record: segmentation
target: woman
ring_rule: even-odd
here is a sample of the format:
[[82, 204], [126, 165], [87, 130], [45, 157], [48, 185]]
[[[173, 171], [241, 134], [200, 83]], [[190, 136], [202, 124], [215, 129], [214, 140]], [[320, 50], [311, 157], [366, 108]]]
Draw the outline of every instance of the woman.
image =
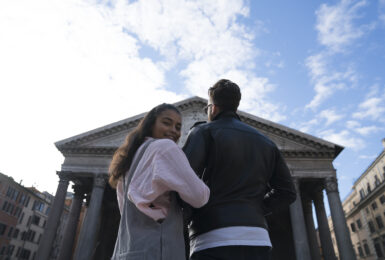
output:
[[109, 182], [112, 187], [116, 188], [121, 218], [119, 230], [114, 252], [112, 259], [149, 259], [180, 260], [185, 259], [185, 249], [183, 231], [182, 209], [177, 202], [177, 194], [184, 201], [194, 207], [201, 207], [208, 202], [209, 194], [209, 188], [196, 176], [183, 152], [176, 144], [181, 134], [181, 115], [177, 108], [168, 104], [161, 104], [153, 109], [144, 117], [136, 128], [127, 135], [125, 142], [114, 154], [110, 167], [110, 177]]

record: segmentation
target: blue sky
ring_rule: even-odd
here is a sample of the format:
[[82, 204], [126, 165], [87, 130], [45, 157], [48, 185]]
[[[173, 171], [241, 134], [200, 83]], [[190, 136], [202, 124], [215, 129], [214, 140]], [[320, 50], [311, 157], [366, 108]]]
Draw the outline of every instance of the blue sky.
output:
[[176, 102], [195, 95], [205, 97], [207, 88], [220, 78], [229, 78], [240, 85], [243, 95], [240, 109], [264, 118], [344, 146], [344, 150], [335, 161], [342, 199], [348, 194], [354, 181], [370, 164], [383, 149], [381, 141], [384, 137], [385, 121], [383, 115], [385, 111], [385, 0], [361, 1], [240, 1], [187, 1], [179, 0], [145, 1], [38, 0], [34, 1], [6, 0], [0, 3], [0, 171], [27, 185], [36, 185], [39, 189], [55, 192], [58, 179], [55, 174], [64, 159], [54, 146], [54, 142], [143, 112], [162, 102]]

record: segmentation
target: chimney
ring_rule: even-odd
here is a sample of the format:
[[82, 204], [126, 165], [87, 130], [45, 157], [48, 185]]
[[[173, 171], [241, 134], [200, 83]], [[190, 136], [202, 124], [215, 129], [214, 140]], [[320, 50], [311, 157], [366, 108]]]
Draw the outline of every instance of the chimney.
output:
[[385, 138], [382, 139], [382, 144], [384, 147], [385, 149]]

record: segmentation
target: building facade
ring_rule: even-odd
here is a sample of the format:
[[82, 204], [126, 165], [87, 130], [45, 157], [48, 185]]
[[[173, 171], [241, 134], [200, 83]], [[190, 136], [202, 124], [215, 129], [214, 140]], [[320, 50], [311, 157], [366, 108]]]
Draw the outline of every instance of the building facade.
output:
[[382, 142], [384, 149], [372, 163], [355, 182], [351, 192], [343, 203], [343, 207], [348, 225], [353, 246], [358, 259], [372, 260], [379, 259], [385, 259], [385, 138]]
[[[255, 128], [275, 142], [285, 158], [292, 175], [297, 192], [297, 200], [286, 210], [277, 215], [270, 215], [268, 219], [269, 231], [273, 245], [273, 259], [296, 260], [321, 259], [313, 217], [312, 206], [315, 205], [320, 236], [322, 255], [327, 260], [336, 258], [324, 205], [323, 191], [326, 191], [336, 235], [340, 259], [351, 260], [355, 258], [339, 195], [336, 171], [333, 166], [333, 161], [344, 148], [337, 145], [287, 127], [238, 110], [241, 120]], [[108, 169], [113, 153], [122, 143], [127, 134], [136, 126], [146, 113], [144, 113], [90, 131], [58, 142], [55, 145], [65, 158], [60, 171], [58, 172], [59, 180], [55, 198], [38, 253], [38, 260], [48, 260], [56, 232], [56, 227], [63, 209], [67, 189], [70, 182], [74, 184], [74, 197], [60, 250], [59, 259], [70, 259], [71, 252], [75, 247], [75, 253], [73, 259], [108, 259], [112, 254], [118, 229], [120, 216], [116, 199], [116, 192], [106, 184]], [[190, 127], [197, 121], [207, 120], [203, 110], [207, 104], [207, 100], [197, 97], [193, 97], [174, 104], [181, 110], [183, 122], [182, 135], [179, 144], [182, 146], [186, 139]], [[85, 196], [87, 200], [87, 207], [78, 242], [74, 243], [81, 210], [81, 202]]]
[[[20, 259], [33, 260], [37, 259], [36, 255], [47, 220], [51, 205], [53, 200], [53, 196], [46, 192], [42, 193], [34, 188], [27, 188], [16, 182], [10, 177], [0, 173], [0, 259]], [[64, 222], [68, 214], [68, 207], [63, 206], [63, 215], [60, 222], [62, 227], [66, 224]], [[58, 248], [57, 244], [60, 243], [60, 235], [57, 235], [53, 245], [53, 251]], [[63, 228], [56, 229], [60, 232]], [[54, 256], [50, 259], [56, 259]]]

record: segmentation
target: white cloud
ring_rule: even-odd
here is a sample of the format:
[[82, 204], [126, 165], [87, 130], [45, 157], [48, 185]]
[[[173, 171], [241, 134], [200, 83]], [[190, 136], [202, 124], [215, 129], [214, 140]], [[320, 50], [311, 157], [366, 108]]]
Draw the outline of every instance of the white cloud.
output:
[[344, 65], [345, 69], [336, 69], [336, 61], [332, 62], [332, 58], [337, 54], [342, 54], [346, 53], [354, 42], [364, 36], [369, 31], [375, 28], [375, 23], [359, 24], [363, 16], [361, 13], [367, 5], [367, 1], [363, 0], [362, 1], [342, 0], [334, 5], [322, 4], [316, 12], [316, 28], [318, 32], [318, 37], [319, 43], [326, 47], [324, 51], [318, 53], [308, 57], [306, 61], [314, 87], [316, 93], [314, 97], [306, 107], [314, 109], [334, 94], [338, 90], [346, 88], [355, 83], [357, 74], [351, 66]]
[[372, 160], [376, 158], [378, 155], [374, 154], [375, 155], [360, 155], [359, 158], [362, 159], [368, 159]]
[[[273, 89], [273, 85], [269, 83], [267, 78], [255, 76], [256, 59], [259, 54], [259, 50], [253, 46], [252, 40], [261, 28], [261, 24], [254, 30], [246, 27], [237, 21], [238, 17], [245, 17], [249, 16], [249, 10], [244, 1], [239, 0], [230, 2], [216, 1], [184, 1], [166, 0], [157, 2], [145, 1], [138, 1], [131, 3], [120, 1], [111, 10], [115, 17], [120, 17], [116, 20], [125, 26], [125, 30], [138, 36], [140, 42], [150, 46], [162, 55], [162, 61], [167, 65], [166, 69], [171, 69], [177, 66], [181, 66], [180, 75], [188, 92], [193, 95], [207, 96], [207, 89], [221, 78], [228, 78], [238, 84], [244, 93], [241, 104], [251, 112], [275, 120], [284, 118], [279, 106], [267, 101], [267, 94]], [[282, 67], [284, 63], [279, 63], [277, 67]]]
[[[313, 118], [312, 120], [304, 122], [300, 124], [298, 130], [305, 133], [310, 133], [313, 127], [319, 124], [319, 120], [317, 118]], [[295, 126], [297, 125], [293, 126], [295, 128], [298, 126]]]
[[356, 121], [352, 120], [350, 120], [346, 122], [346, 126], [350, 129], [360, 127], [360, 123]]
[[362, 119], [383, 120], [382, 118], [385, 111], [385, 107], [384, 103], [385, 99], [382, 97], [370, 97], [366, 99], [366, 100], [359, 104], [358, 111], [354, 113], [353, 114], [353, 118]]
[[333, 123], [339, 120], [345, 116], [338, 114], [332, 109], [327, 109], [322, 111], [321, 111], [319, 115], [320, 118], [324, 118], [326, 121], [326, 126], [328, 126]]
[[310, 71], [310, 75], [313, 83], [314, 83], [314, 89], [316, 93], [312, 100], [305, 106], [308, 108], [315, 109], [323, 102], [330, 97], [337, 91], [346, 88], [352, 84], [356, 81], [356, 74], [353, 69], [349, 67], [344, 71], [338, 71], [334, 68], [331, 68], [330, 61], [329, 61], [331, 53], [326, 52], [322, 52], [315, 55], [308, 57], [306, 61], [306, 65]]
[[335, 130], [326, 130], [328, 131], [323, 131], [319, 133], [319, 137], [320, 136], [326, 140], [352, 149], [356, 151], [357, 151], [364, 148], [365, 147], [365, 143], [363, 139], [355, 137], [347, 130], [342, 130], [338, 132], [335, 132]]
[[322, 4], [320, 8], [316, 11], [317, 19], [317, 26], [319, 42], [334, 51], [342, 51], [355, 40], [363, 36], [367, 31], [372, 29], [374, 25], [362, 25], [358, 26], [355, 22], [362, 17], [359, 12], [367, 5], [367, 1], [359, 1], [343, 0], [335, 5]]
[[[260, 52], [252, 44], [258, 28], [248, 28], [238, 21], [238, 17], [248, 17], [249, 9], [244, 1], [189, 1], [175, 0], [153, 1], [137, 1], [49, 0], [27, 1], [2, 1], [0, 11], [0, 95], [2, 99], [0, 106], [0, 116], [2, 120], [0, 157], [3, 162], [1, 171], [24, 179], [25, 183], [40, 182], [42, 186], [55, 188], [57, 178], [54, 172], [60, 168], [62, 157], [52, 144], [56, 141], [143, 112], [162, 102], [175, 102], [192, 95], [206, 96], [208, 87], [220, 78], [227, 77], [239, 84], [243, 92], [242, 106], [251, 112], [275, 121], [282, 120], [282, 108], [267, 101], [267, 95], [276, 87], [265, 77], [255, 75], [256, 59]], [[22, 165], [15, 162], [14, 154], [18, 154], [20, 148], [8, 140], [10, 136], [25, 136], [26, 126], [29, 134], [28, 154], [39, 154], [31, 150], [39, 146], [44, 156], [30, 157], [31, 160]], [[167, 75], [170, 71], [180, 78], [184, 86], [170, 86]], [[142, 55], [146, 48], [153, 50], [155, 58], [146, 58]], [[40, 173], [44, 178], [36, 178]]]
[[375, 126], [368, 126], [364, 127], [356, 128], [355, 131], [362, 135], [366, 136], [372, 133], [374, 133], [382, 130], [382, 128]]

